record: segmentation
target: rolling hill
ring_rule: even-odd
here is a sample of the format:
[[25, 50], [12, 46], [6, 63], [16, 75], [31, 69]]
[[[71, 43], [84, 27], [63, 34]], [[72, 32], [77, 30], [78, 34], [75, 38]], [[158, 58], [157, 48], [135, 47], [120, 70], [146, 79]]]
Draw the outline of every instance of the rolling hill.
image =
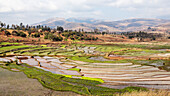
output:
[[85, 30], [86, 31], [94, 31], [92, 30], [97, 29], [101, 31], [118, 32], [123, 32], [140, 31], [145, 30], [149, 27], [153, 27], [160, 26], [164, 24], [170, 23], [170, 20], [160, 19], [149, 19], [143, 18], [129, 19], [117, 21], [109, 21], [99, 20], [91, 18], [69, 18], [67, 19], [63, 18], [59, 18], [55, 17], [57, 18], [53, 18], [37, 23], [32, 25], [43, 25], [50, 26], [52, 28], [56, 28], [58, 26], [63, 26], [65, 30], [66, 29], [79, 30], [80, 28]]

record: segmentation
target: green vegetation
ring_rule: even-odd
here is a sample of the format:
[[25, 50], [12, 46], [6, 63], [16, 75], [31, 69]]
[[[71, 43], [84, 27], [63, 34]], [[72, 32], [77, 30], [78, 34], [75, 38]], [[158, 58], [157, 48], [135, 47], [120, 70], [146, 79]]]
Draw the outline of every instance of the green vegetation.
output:
[[41, 96], [48, 95], [44, 93], [47, 93], [52, 92], [52, 95], [54, 96], [58, 96], [62, 95], [63, 96], [69, 96], [67, 95], [75, 96], [79, 94], [77, 94], [72, 92], [68, 92], [54, 91], [50, 89], [43, 87], [39, 81], [34, 79], [29, 78], [22, 72], [14, 72], [4, 69], [0, 67], [0, 74], [1, 78], [0, 83], [1, 86], [0, 87], [1, 91], [0, 89], [0, 96]]
[[62, 45], [61, 48], [66, 48], [66, 45]]
[[51, 33], [45, 33], [44, 39], [48, 39], [54, 41], [62, 41], [63, 39], [61, 36], [57, 36]]
[[66, 31], [62, 33], [62, 37], [63, 35], [66, 39], [70, 38], [68, 39], [75, 40], [96, 40], [99, 38], [95, 37], [97, 38], [90, 36], [88, 36], [83, 33], [79, 32], [67, 31]]
[[146, 54], [149, 55], [161, 53], [169, 53], [168, 51], [164, 50], [160, 51], [162, 50], [155, 50], [158, 49], [170, 49], [170, 45], [149, 45], [151, 46], [147, 45], [141, 45], [135, 44], [137, 45], [133, 44], [135, 45], [129, 44], [120, 44], [104, 45], [96, 45], [80, 44], [74, 44], [74, 46], [85, 47], [85, 46], [88, 47], [96, 47], [95, 50], [95, 51], [108, 53], [110, 54], [117, 55], [132, 56], [145, 56]]
[[12, 34], [8, 31], [5, 31], [5, 35], [8, 36]]
[[74, 56], [72, 57], [68, 57], [73, 60], [86, 62], [95, 63], [128, 63], [130, 61], [126, 60], [122, 60], [110, 61], [101, 61], [88, 59], [92, 56], [82, 56], [84, 57], [78, 56]]
[[[11, 64], [9, 63], [5, 65], [7, 66], [2, 66], [0, 67], [5, 68], [9, 70], [10, 70], [14, 68], [19, 70], [25, 73], [29, 78], [33, 78], [38, 80], [43, 86], [57, 91], [71, 91], [75, 92], [79, 94], [86, 95], [113, 95], [114, 93], [121, 92], [131, 92], [135, 90], [137, 91], [144, 90], [146, 91], [147, 90], [146, 88], [134, 87], [129, 87], [122, 89], [114, 89], [108, 88], [97, 86], [98, 84], [102, 84], [101, 83], [90, 78], [84, 77], [81, 79], [70, 78], [60, 75], [55, 74], [48, 72], [45, 71], [34, 67], [32, 67], [26, 64], [21, 65]], [[86, 80], [87, 79], [89, 80]]]
[[162, 53], [169, 53], [166, 51], [152, 50], [144, 49], [136, 50], [132, 49], [130, 50], [126, 50], [114, 52], [114, 54], [121, 55], [134, 56], [145, 56], [147, 54], [148, 55]]
[[1, 51], [13, 50], [13, 49], [26, 48], [30, 47], [32, 46], [25, 45], [21, 45], [19, 46], [13, 46], [1, 47], [0, 50]]
[[[47, 47], [47, 45], [31, 46], [23, 45], [19, 43], [15, 43], [1, 42], [0, 45], [9, 45], [0, 47], [0, 52], [7, 55], [9, 54], [16, 55], [24, 55], [35, 56], [33, 55], [41, 56], [45, 56], [50, 55], [48, 56], [60, 55], [66, 58], [60, 58], [61, 62], [69, 62], [69, 59], [77, 61], [82, 61], [88, 63], [86, 64], [79, 64], [80, 66], [84, 66], [89, 65], [93, 63], [130, 63], [142, 65], [152, 66], [157, 67], [156, 65], [151, 65], [155, 63], [162, 65], [157, 68], [160, 68], [169, 71], [169, 61], [167, 60], [135, 60], [131, 59], [125, 60], [127, 59], [121, 60], [107, 60], [101, 61], [97, 59], [96, 60], [88, 59], [95, 56], [97, 52], [97, 56], [104, 56], [107, 54], [115, 54], [123, 56], [123, 55], [128, 56], [144, 56], [147, 54], [149, 54], [169, 53], [168, 51], [164, 50], [151, 50], [148, 46], [144, 45], [129, 45], [131, 44], [122, 45], [124, 44], [100, 45], [76, 44], [72, 44], [68, 45], [64, 44], [59, 44], [55, 46], [57, 47]], [[9, 63], [4, 66], [2, 63], [1, 67], [9, 69], [17, 69], [25, 73], [28, 77], [36, 79], [44, 86], [51, 89], [59, 91], [70, 91], [75, 92], [79, 94], [86, 95], [111, 95], [115, 93], [130, 92], [134, 91], [135, 90], [147, 90], [142, 88], [134, 87], [130, 87], [122, 89], [114, 89], [97, 86], [105, 82], [102, 79], [98, 78], [93, 78], [81, 76], [69, 75], [61, 75], [53, 74], [49, 72], [33, 67], [30, 66], [26, 64], [21, 65], [11, 64]], [[75, 68], [71, 68], [67, 70], [71, 70], [80, 72], [81, 70], [82, 69]], [[105, 64], [100, 64], [102, 65], [97, 67], [100, 67], [105, 68]], [[77, 67], [79, 63], [74, 62], [69, 63], [74, 63]], [[158, 46], [152, 45], [153, 49], [157, 47]], [[91, 49], [92, 53], [88, 52], [84, 52], [86, 51], [90, 51]], [[160, 45], [159, 48], [162, 48], [163, 45]], [[167, 47], [170, 45], [166, 45]], [[110, 65], [109, 68], [111, 67]]]
[[37, 32], [36, 33], [31, 35], [31, 36], [35, 38], [39, 38], [41, 34]]
[[26, 37], [27, 35], [23, 32], [12, 31], [12, 35], [15, 36]]
[[136, 48], [149, 49], [170, 49], [170, 45], [156, 45], [158, 44], [153, 45], [141, 44], [118, 44], [118, 46], [123, 47], [132, 48]]
[[5, 42], [1, 42], [0, 45], [16, 45], [21, 43], [13, 43]]
[[149, 49], [170, 49], [170, 45], [158, 45], [154, 44], [156, 45], [142, 44], [111, 44], [107, 45], [107, 44], [100, 45], [96, 44], [96, 45], [82, 44], [73, 44], [76, 46], [80, 46], [84, 47], [82, 46], [91, 47], [96, 47], [97, 52], [98, 51], [107, 52], [120, 50], [126, 48], [134, 48]]
[[81, 70], [82, 69], [74, 68], [72, 68], [67, 70], [71, 70], [80, 72]]
[[97, 81], [103, 83], [105, 82], [101, 79], [99, 78], [97, 78], [85, 77], [84, 76], [80, 79], [90, 80]]
[[47, 45], [40, 45], [43, 47], [47, 47]]
[[[120, 33], [123, 35], [129, 38], [129, 39], [136, 38], [140, 38], [139, 41], [143, 41], [143, 39], [148, 38], [152, 40], [156, 40], [156, 38], [159, 38], [164, 36], [161, 34], [157, 34], [153, 33], [155, 34], [151, 33], [143, 32], [139, 31], [141, 32], [130, 32]], [[149, 30], [151, 30], [150, 27]]]

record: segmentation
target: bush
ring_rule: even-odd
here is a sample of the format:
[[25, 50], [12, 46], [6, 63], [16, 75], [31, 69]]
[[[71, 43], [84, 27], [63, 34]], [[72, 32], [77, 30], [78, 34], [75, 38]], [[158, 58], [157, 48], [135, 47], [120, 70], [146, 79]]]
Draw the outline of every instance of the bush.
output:
[[40, 37], [40, 33], [35, 33], [34, 36], [35, 38]]
[[19, 32], [19, 35], [22, 37], [26, 37], [27, 35], [25, 33], [21, 32]]
[[47, 34], [44, 36], [44, 39], [49, 39], [53, 41], [62, 41], [64, 39], [60, 36], [56, 36], [51, 33]]
[[4, 27], [3, 29], [2, 27], [1, 31], [5, 31]]
[[46, 35], [45, 34], [44, 39], [48, 39], [48, 35]]
[[67, 38], [65, 38], [64, 41], [67, 41]]
[[30, 36], [32, 32], [30, 31], [28, 32], [29, 36]]
[[7, 36], [12, 34], [8, 31], [5, 31], [5, 35], [7, 35]]
[[62, 41], [63, 39], [63, 38], [59, 36], [60, 37], [54, 36], [53, 41]]
[[57, 30], [63, 32], [64, 30], [64, 28], [60, 26], [57, 26]]
[[17, 31], [12, 31], [12, 35], [14, 36], [18, 36], [25, 37], [27, 36], [25, 33], [21, 32], [18, 33]]
[[12, 35], [15, 36], [19, 36], [19, 33], [16, 31], [12, 31]]
[[74, 40], [74, 37], [72, 36], [69, 37], [71, 38], [69, 39]]

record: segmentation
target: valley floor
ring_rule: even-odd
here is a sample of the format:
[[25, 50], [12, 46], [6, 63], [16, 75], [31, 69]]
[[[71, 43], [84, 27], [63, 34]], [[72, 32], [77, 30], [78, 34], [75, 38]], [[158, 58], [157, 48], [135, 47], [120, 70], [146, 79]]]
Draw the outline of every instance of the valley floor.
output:
[[[56, 44], [52, 46], [50, 45], [41, 45], [16, 43], [2, 42], [0, 44], [0, 67], [5, 68], [1, 70], [2, 76], [1, 83], [6, 82], [4, 84], [0, 84], [1, 88], [10, 89], [9, 92], [3, 91], [3, 94], [9, 93], [12, 94], [16, 93], [17, 90], [11, 91], [15, 88], [12, 86], [18, 86], [17, 89], [20, 89], [20, 85], [21, 87], [21, 91], [24, 90], [29, 89], [30, 92], [32, 87], [36, 90], [41, 90], [39, 94], [45, 94], [49, 93], [65, 95], [78, 95], [74, 93], [86, 95], [110, 95], [118, 93], [122, 93], [131, 92], [135, 90], [137, 91], [141, 90], [146, 91], [146, 88], [163, 89], [170, 89], [170, 45], [162, 44], [78, 44], [74, 43], [70, 44]], [[44, 86], [51, 89], [43, 88], [35, 79], [38, 79], [39, 82]], [[42, 87], [42, 89], [36, 89], [37, 88], [31, 85], [37, 85]], [[22, 71], [20, 72], [15, 72], [15, 73], [5, 70], [6, 69], [13, 71]], [[30, 78], [35, 78], [33, 79], [29, 79], [21, 72], [23, 72]], [[5, 82], [5, 81], [8, 77], [15, 79], [10, 79]], [[34, 80], [30, 83], [32, 84], [26, 83], [30, 80]], [[71, 92], [59, 92], [57, 91], [73, 91]], [[57, 90], [52, 92], [50, 89]], [[21, 84], [25, 82], [26, 85]], [[136, 87], [130, 87], [134, 85]], [[9, 85], [11, 84], [16, 84], [14, 85]], [[27, 84], [31, 86], [26, 86]], [[21, 94], [26, 94], [21, 92]]]

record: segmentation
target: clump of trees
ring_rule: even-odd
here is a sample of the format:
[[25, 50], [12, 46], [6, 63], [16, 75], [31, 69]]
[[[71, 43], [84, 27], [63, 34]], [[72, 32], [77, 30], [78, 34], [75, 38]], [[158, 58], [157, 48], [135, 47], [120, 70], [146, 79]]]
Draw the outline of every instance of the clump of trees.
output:
[[124, 35], [130, 39], [136, 38], [147, 39], [145, 38], [150, 38], [152, 40], [156, 40], [156, 38], [159, 38], [163, 36], [160, 34], [150, 33], [139, 31], [141, 32], [125, 32], [120, 34], [123, 35]]
[[5, 35], [8, 36], [12, 34], [8, 31], [5, 31]]
[[41, 34], [37, 32], [36, 33], [31, 35], [31, 36], [35, 38], [39, 38]]
[[15, 36], [26, 37], [27, 35], [23, 32], [12, 31], [12, 35]]
[[25, 34], [26, 33], [21, 32], [19, 32], [19, 36], [24, 37], [28, 36]]
[[[26, 31], [27, 32], [29, 37], [37, 38], [41, 37], [41, 35], [45, 34], [44, 39], [49, 39], [53, 41], [62, 41], [64, 37], [64, 41], [67, 41], [67, 39], [76, 40], [96, 40], [99, 38], [88, 35], [87, 36], [83, 29], [79, 29], [79, 31], [75, 30], [74, 31], [72, 30], [63, 30], [65, 29], [61, 26], [56, 26], [58, 27], [54, 28], [53, 29], [47, 26], [39, 25], [33, 26], [25, 25], [22, 23], [21, 23], [18, 25], [13, 24], [10, 26], [0, 22], [0, 25], [1, 31], [5, 31], [5, 33], [7, 36], [11, 35], [10, 32], [7, 32], [4, 30], [8, 29], [12, 29], [15, 31], [12, 31], [12, 35], [14, 36], [27, 37], [27, 34], [23, 33]], [[99, 33], [103, 35], [106, 34], [105, 32], [101, 33], [96, 29], [95, 32], [95, 34], [98, 34]], [[57, 32], [57, 34], [53, 34], [55, 33]]]
[[15, 36], [19, 36], [19, 33], [16, 31], [12, 31], [12, 35]]
[[53, 41], [62, 41], [63, 39], [61, 36], [57, 36], [51, 33], [45, 33], [44, 39], [49, 39]]
[[66, 31], [62, 33], [62, 37], [63, 35], [66, 39], [77, 40], [96, 40], [99, 38], [85, 35], [85, 33], [79, 32], [74, 32]]

